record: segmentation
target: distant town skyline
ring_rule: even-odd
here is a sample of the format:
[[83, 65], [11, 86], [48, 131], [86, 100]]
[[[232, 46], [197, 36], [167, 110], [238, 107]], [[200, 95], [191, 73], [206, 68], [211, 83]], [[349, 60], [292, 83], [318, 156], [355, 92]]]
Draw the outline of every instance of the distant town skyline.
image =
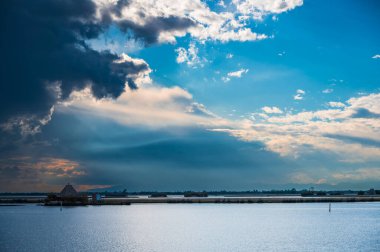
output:
[[380, 2], [376, 0], [338, 0], [334, 1], [290, 0], [244, 0], [216, 1], [184, 0], [180, 1], [160, 0], [154, 1], [146, 0], [114, 1], [108, 0], [18, 1], [6, 0], [0, 2], [1, 59], [0, 94], [2, 105], [0, 112], [0, 192], [57, 191], [70, 181], [79, 191], [97, 188], [126, 188], [131, 191], [237, 190], [300, 189], [313, 187], [317, 190], [364, 190], [380, 188], [380, 17]]

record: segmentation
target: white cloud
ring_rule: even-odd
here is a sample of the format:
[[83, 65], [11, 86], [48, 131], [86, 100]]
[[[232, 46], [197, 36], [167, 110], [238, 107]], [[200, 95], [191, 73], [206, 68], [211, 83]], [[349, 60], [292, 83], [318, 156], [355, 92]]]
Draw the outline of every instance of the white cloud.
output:
[[[258, 141], [263, 143], [268, 150], [279, 153], [280, 155], [297, 158], [303, 155], [318, 152], [325, 152], [335, 156], [341, 162], [363, 162], [380, 161], [380, 146], [372, 144], [380, 141], [380, 120], [376, 115], [380, 114], [380, 94], [373, 94], [349, 99], [344, 107], [339, 103], [329, 103], [332, 108], [328, 109], [295, 113], [285, 113], [276, 107], [262, 107], [263, 113], [253, 113], [249, 119], [231, 120], [220, 117], [212, 113], [204, 106], [194, 101], [191, 94], [187, 91], [179, 87], [162, 87], [148, 82], [141, 85], [137, 91], [125, 91], [117, 100], [107, 99], [97, 100], [92, 97], [89, 89], [79, 92], [75, 92], [71, 95], [70, 100], [56, 106], [56, 112], [65, 113], [88, 114], [113, 120], [125, 125], [140, 125], [145, 127], [160, 128], [175, 126], [181, 126], [202, 127], [214, 131], [225, 132], [244, 141]], [[364, 117], [355, 116], [360, 109], [367, 111]], [[297, 94], [305, 94], [302, 89]], [[367, 138], [370, 144], [365, 143]]]
[[[329, 102], [330, 109], [292, 113], [285, 113], [277, 107], [271, 107], [267, 106], [262, 108], [263, 113], [255, 113], [250, 115], [250, 119], [231, 120], [220, 117], [207, 110], [203, 105], [195, 102], [190, 93], [179, 87], [163, 87], [153, 83], [149, 76], [150, 71], [149, 67], [145, 72], [129, 77], [134, 79], [139, 86], [139, 90], [133, 91], [126, 90], [118, 99], [104, 99], [98, 100], [93, 98], [89, 88], [72, 93], [69, 100], [58, 104], [54, 109], [59, 112], [69, 112], [89, 114], [94, 116], [108, 118], [126, 125], [142, 125], [146, 127], [195, 126], [205, 127], [210, 130], [226, 132], [244, 141], [258, 141], [263, 142], [268, 150], [276, 152], [284, 156], [298, 157], [306, 153], [311, 153], [317, 150], [337, 155], [338, 159], [343, 162], [358, 162], [380, 160], [380, 147], [372, 144], [364, 144], [367, 139], [373, 142], [380, 142], [380, 93], [351, 98], [344, 103], [338, 102]], [[147, 64], [141, 59], [134, 59], [125, 54], [120, 61], [128, 61], [137, 64]], [[242, 69], [240, 73], [231, 74], [232, 77], [239, 77], [247, 69]], [[304, 90], [299, 89], [295, 92], [301, 96], [305, 94]], [[40, 123], [44, 123], [50, 119], [45, 118]], [[225, 81], [230, 81], [229, 77], [223, 77]], [[362, 117], [358, 111], [364, 111]], [[364, 139], [356, 142], [355, 139]], [[344, 141], [345, 137], [349, 141]]]
[[23, 137], [26, 137], [41, 132], [41, 128], [45, 125], [49, 123], [55, 110], [56, 109], [53, 105], [50, 109], [49, 113], [46, 115], [41, 117], [36, 115], [26, 115], [15, 117], [10, 118], [9, 120], [4, 123], [0, 124], [0, 129], [7, 132], [14, 132], [15, 129], [18, 129], [20, 133]]
[[305, 94], [305, 91], [303, 90], [299, 89], [295, 92], [298, 94]]
[[329, 88], [327, 89], [325, 89], [321, 92], [327, 94], [328, 94], [333, 92], [334, 90]]
[[131, 74], [127, 75], [128, 78], [132, 78], [137, 86], [139, 86], [143, 85], [147, 83], [151, 83], [152, 81], [149, 75], [150, 74], [152, 70], [150, 69], [148, 64], [142, 59], [136, 58], [132, 58], [128, 55], [124, 53], [123, 52], [120, 56], [119, 54], [119, 59], [114, 62], [117, 63], [130, 62], [136, 65], [148, 65], [148, 68], [144, 71], [140, 71], [139, 73], [135, 74]]
[[282, 110], [277, 107], [270, 107], [266, 106], [261, 108], [265, 113], [270, 114], [282, 114], [283, 112]]
[[362, 168], [354, 170], [341, 172], [332, 174], [332, 177], [336, 179], [336, 180], [351, 181], [370, 180], [380, 180], [380, 168]]
[[221, 77], [221, 80], [226, 83], [230, 81], [231, 79], [228, 77]]
[[374, 93], [363, 96], [350, 98], [347, 102], [352, 109], [357, 110], [357, 109], [364, 108], [373, 113], [380, 114], [380, 94], [379, 94]]
[[262, 20], [265, 15], [272, 14], [279, 14], [293, 9], [299, 6], [303, 6], [303, 0], [232, 0], [236, 7], [239, 12], [245, 15], [251, 16], [253, 19]]
[[177, 86], [169, 88], [152, 85], [145, 85], [136, 91], [130, 92], [124, 92], [117, 100], [107, 99], [97, 100], [92, 97], [89, 88], [79, 92], [74, 92], [71, 96], [69, 102], [60, 105], [57, 109], [58, 112], [65, 113], [86, 114], [111, 119], [123, 125], [140, 125], [153, 128], [160, 128], [172, 126], [179, 126], [208, 124], [212, 124], [212, 120], [217, 119], [211, 116], [213, 114], [207, 111], [203, 106], [193, 101], [192, 95], [185, 90]]
[[240, 69], [240, 70], [232, 72], [230, 72], [226, 75], [229, 77], [241, 78], [243, 74], [249, 73], [247, 72], [250, 70], [246, 69]]
[[[245, 141], [260, 141], [266, 144], [267, 149], [278, 153], [284, 156], [291, 156], [296, 158], [306, 154], [318, 151], [336, 155], [338, 160], [342, 162], [357, 162], [380, 161], [380, 146], [372, 143], [380, 142], [380, 120], [378, 116], [380, 113], [380, 93], [349, 99], [344, 107], [338, 103], [331, 103], [336, 106], [334, 108], [314, 111], [306, 111], [293, 114], [289, 113], [285, 114], [266, 114], [266, 117], [261, 117], [258, 113], [252, 116], [251, 124], [245, 122], [244, 126], [214, 129], [212, 130], [226, 132]], [[367, 114], [363, 117], [358, 116], [354, 116], [362, 108], [375, 116], [371, 117]], [[257, 119], [255, 115], [260, 116]]]
[[305, 170], [305, 171], [291, 173], [289, 177], [293, 183], [302, 184], [314, 184], [318, 185], [325, 184], [336, 185], [340, 183], [364, 182], [368, 183], [369, 182], [380, 181], [380, 168], [376, 167], [359, 167], [361, 168], [339, 169], [333, 171], [326, 169], [314, 169], [310, 171]]
[[186, 49], [181, 47], [174, 50], [177, 52], [177, 56], [176, 61], [178, 63], [184, 63], [189, 61], [188, 57], [188, 53]]
[[229, 52], [226, 56], [227, 59], [229, 59], [233, 58], [234, 55], [230, 53]]
[[378, 54], [376, 55], [375, 55], [371, 58], [375, 59], [379, 59], [380, 57], [380, 55]]
[[253, 120], [260, 120], [261, 118], [268, 119], [269, 117], [267, 114], [263, 113], [252, 113], [249, 118], [251, 118]]
[[[93, 97], [90, 88], [86, 88], [81, 91], [74, 91], [66, 101], [59, 103], [56, 107], [56, 111], [59, 113], [85, 114], [110, 119], [124, 125], [139, 125], [154, 128], [163, 128], [173, 126], [206, 126], [222, 125], [226, 126], [231, 123], [226, 120], [217, 116], [208, 110], [201, 104], [194, 101], [192, 95], [187, 91], [177, 86], [171, 87], [163, 87], [153, 83], [149, 75], [152, 70], [150, 69], [139, 75], [129, 77], [134, 79], [139, 88], [135, 91], [125, 90], [119, 98], [115, 99], [97, 99]], [[134, 59], [125, 54], [120, 61], [128, 61], [136, 63], [146, 63], [141, 59]]]
[[220, 0], [217, 5], [222, 7], [226, 8], [226, 6], [223, 0]]
[[[286, 1], [283, 3], [277, 0], [273, 4], [268, 1], [232, 1], [236, 8], [227, 11], [219, 12], [212, 11], [205, 1], [197, 0], [184, 0], [180, 1], [164, 0], [130, 0], [128, 4], [119, 9], [121, 15], [112, 14], [111, 18], [116, 21], [121, 21], [126, 20], [137, 26], [143, 27], [153, 18], [164, 18], [173, 17], [191, 21], [194, 25], [184, 28], [159, 30], [159, 42], [164, 42], [175, 43], [177, 37], [182, 37], [189, 33], [192, 38], [202, 41], [213, 40], [224, 42], [231, 41], [249, 41], [266, 39], [268, 36], [264, 34], [259, 34], [251, 30], [247, 18], [261, 18], [265, 15], [274, 14], [278, 14], [302, 5], [302, 1]], [[95, 0], [98, 7], [98, 12], [97, 17], [101, 18], [102, 12], [116, 7], [117, 1], [111, 0]], [[224, 1], [219, 1], [219, 6], [224, 6]], [[246, 5], [249, 9], [245, 9]]]
[[294, 100], [303, 100], [304, 98], [305, 91], [300, 89], [299, 88], [296, 92], [296, 95], [293, 96]]
[[346, 105], [344, 103], [340, 102], [330, 102], [327, 104], [331, 107], [338, 108], [344, 108]]
[[290, 179], [292, 183], [301, 184], [316, 184], [321, 185], [319, 184], [324, 184], [328, 181], [324, 178], [316, 178], [313, 176], [304, 172], [297, 172], [290, 174]]
[[182, 47], [178, 48], [175, 50], [177, 53], [177, 57], [176, 59], [177, 63], [186, 63], [188, 67], [197, 68], [198, 66], [203, 67], [205, 62], [207, 62], [208, 61], [204, 58], [200, 58], [198, 55], [198, 49], [195, 45], [194, 43], [190, 43], [188, 50]]

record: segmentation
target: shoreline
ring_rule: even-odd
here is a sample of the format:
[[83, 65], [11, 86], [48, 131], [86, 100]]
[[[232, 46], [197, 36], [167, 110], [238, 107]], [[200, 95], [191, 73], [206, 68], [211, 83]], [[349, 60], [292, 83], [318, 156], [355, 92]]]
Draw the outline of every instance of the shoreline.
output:
[[102, 203], [112, 205], [122, 203], [130, 203], [132, 204], [137, 203], [141, 204], [158, 203], [178, 204], [185, 203], [206, 203], [225, 204], [264, 203], [304, 203], [345, 202], [380, 202], [380, 197], [302, 197], [298, 198], [292, 197], [240, 197], [222, 198], [206, 197], [204, 198], [146, 198], [106, 199], [108, 198], [102, 200]]
[[[211, 197], [175, 197], [147, 198], [128, 198], [104, 198], [97, 202], [90, 202], [84, 205], [119, 205], [142, 204], [154, 204], [158, 203], [177, 204], [202, 203], [229, 204], [271, 203], [326, 203], [349, 202], [380, 202], [380, 196], [334, 196], [312, 197], [285, 197], [281, 196], [275, 197]], [[45, 198], [30, 198], [26, 197], [24, 198], [0, 198], [0, 204], [17, 204], [24, 203], [45, 204]], [[58, 204], [50, 204], [56, 206]]]

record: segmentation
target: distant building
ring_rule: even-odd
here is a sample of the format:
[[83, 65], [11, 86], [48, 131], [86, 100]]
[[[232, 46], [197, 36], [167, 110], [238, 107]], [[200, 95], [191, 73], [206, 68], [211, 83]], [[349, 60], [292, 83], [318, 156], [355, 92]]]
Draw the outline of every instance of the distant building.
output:
[[101, 199], [101, 194], [99, 193], [92, 193], [92, 203], [96, 204], [100, 203]]
[[75, 189], [71, 184], [67, 184], [62, 190], [59, 194], [49, 194], [45, 202], [45, 205], [61, 205], [59, 204], [66, 205], [86, 205], [88, 202], [88, 198], [87, 194], [79, 193], [75, 190]]
[[70, 198], [79, 196], [79, 194], [71, 184], [67, 184], [61, 191], [59, 195], [62, 198]]
[[370, 195], [375, 195], [376, 193], [375, 189], [372, 188], [368, 190], [367, 194]]

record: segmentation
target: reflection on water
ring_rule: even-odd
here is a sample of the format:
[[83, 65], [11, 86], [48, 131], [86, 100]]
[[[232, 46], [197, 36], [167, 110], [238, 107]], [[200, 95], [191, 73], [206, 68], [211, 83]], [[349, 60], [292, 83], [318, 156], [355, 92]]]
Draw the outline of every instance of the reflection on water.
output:
[[108, 206], [66, 207], [61, 211], [56, 207], [45, 207], [32, 205], [11, 207], [6, 206], [0, 207], [0, 251], [162, 251], [380, 251], [380, 203], [340, 203], [332, 204], [332, 212], [328, 212], [328, 204], [322, 203], [302, 204], [136, 204], [128, 206]]

